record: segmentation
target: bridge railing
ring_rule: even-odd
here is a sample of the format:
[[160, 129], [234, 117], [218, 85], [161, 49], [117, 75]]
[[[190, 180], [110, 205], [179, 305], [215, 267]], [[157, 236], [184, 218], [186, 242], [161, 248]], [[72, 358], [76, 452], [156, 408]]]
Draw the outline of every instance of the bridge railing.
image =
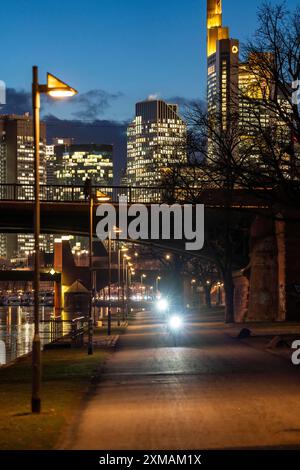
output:
[[[165, 188], [157, 187], [140, 186], [136, 187], [124, 186], [93, 186], [92, 189], [95, 195], [99, 191], [108, 196], [111, 202], [118, 203], [120, 196], [126, 196], [129, 203], [160, 203], [168, 198], [168, 192]], [[84, 203], [87, 199], [85, 196], [84, 186], [64, 185], [40, 185], [40, 200], [43, 202], [73, 202]], [[34, 185], [8, 184], [0, 184], [0, 200], [5, 201], [34, 201]]]

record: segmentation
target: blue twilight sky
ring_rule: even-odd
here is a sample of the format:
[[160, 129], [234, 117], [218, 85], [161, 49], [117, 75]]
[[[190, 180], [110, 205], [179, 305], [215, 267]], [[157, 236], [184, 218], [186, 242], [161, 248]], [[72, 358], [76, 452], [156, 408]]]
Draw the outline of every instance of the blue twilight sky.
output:
[[[0, 34], [1, 54], [0, 79], [4, 80], [9, 88], [30, 91], [31, 65], [36, 64], [40, 66], [41, 80], [48, 70], [62, 78], [80, 91], [82, 97], [74, 102], [47, 105], [47, 113], [63, 118], [126, 120], [134, 115], [134, 102], [144, 99], [151, 94], [157, 94], [166, 99], [177, 97], [188, 99], [205, 98], [205, 16], [206, 0], [46, 0], [2, 0]], [[245, 40], [255, 29], [257, 7], [262, 4], [262, 0], [241, 1], [233, 0], [223, 0], [224, 25], [230, 26], [231, 36]], [[288, 6], [294, 8], [299, 0], [288, 0]]]

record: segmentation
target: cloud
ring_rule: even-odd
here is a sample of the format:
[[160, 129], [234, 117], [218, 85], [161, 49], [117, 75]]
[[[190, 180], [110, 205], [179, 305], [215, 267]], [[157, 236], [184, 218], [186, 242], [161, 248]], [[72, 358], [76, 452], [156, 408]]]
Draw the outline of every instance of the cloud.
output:
[[[83, 93], [79, 94], [72, 98], [72, 108], [77, 110], [71, 114], [76, 118], [83, 120], [95, 120], [100, 118], [111, 105], [113, 101], [124, 95], [120, 92], [114, 93], [110, 93], [100, 89], [94, 89]], [[1, 113], [8, 114], [23, 114], [28, 112], [32, 113], [31, 93], [24, 90], [19, 90], [12, 88], [8, 88], [6, 96], [6, 105], [1, 106]], [[60, 103], [49, 98], [44, 96], [43, 99], [45, 100], [44, 109], [49, 112], [50, 109]], [[64, 100], [65, 102], [70, 100]]]
[[150, 94], [147, 99], [147, 101], [153, 101], [161, 99], [161, 97], [160, 93], [152, 93], [154, 94]]
[[29, 112], [31, 113], [32, 107], [31, 97], [31, 93], [24, 90], [17, 90], [13, 88], [6, 88], [6, 104], [1, 107], [1, 113], [6, 114], [23, 114]]
[[167, 102], [170, 103], [178, 104], [178, 105], [181, 110], [182, 111], [186, 111], [196, 106], [204, 106], [205, 104], [203, 101], [198, 98], [193, 99], [180, 96], [174, 96], [167, 99]]
[[194, 108], [199, 106], [204, 107], [206, 106], [204, 102], [198, 98], [193, 99], [184, 97], [182, 96], [172, 96], [168, 98], [166, 98], [162, 97], [160, 93], [153, 93], [148, 96], [147, 101], [162, 100], [166, 101], [165, 102], [178, 105], [181, 112], [182, 113], [184, 113]]
[[73, 103], [76, 108], [77, 106], [77, 111], [73, 112], [72, 115], [77, 118], [89, 120], [93, 120], [97, 119], [101, 116], [103, 116], [104, 112], [111, 106], [111, 102], [123, 96], [120, 92], [113, 94], [100, 89], [95, 89], [87, 92], [79, 94], [73, 99]]

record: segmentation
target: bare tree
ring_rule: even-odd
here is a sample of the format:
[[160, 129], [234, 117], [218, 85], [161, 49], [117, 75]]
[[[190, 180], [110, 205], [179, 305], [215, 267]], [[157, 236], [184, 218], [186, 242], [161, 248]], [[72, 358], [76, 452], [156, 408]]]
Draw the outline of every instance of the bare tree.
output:
[[284, 4], [276, 5], [265, 3], [258, 11], [258, 28], [252, 40], [245, 45], [243, 62], [239, 66], [239, 74], [245, 73], [250, 78], [244, 82], [239, 81], [236, 89], [230, 89], [230, 100], [227, 104], [225, 126], [222, 104], [217, 102], [213, 110], [206, 111], [202, 106], [196, 104], [187, 112], [188, 132], [186, 146], [187, 160], [178, 161], [167, 169], [164, 184], [169, 200], [193, 203], [205, 202], [213, 206], [216, 193], [221, 197], [220, 213], [216, 212], [211, 216], [206, 228], [206, 242], [204, 251], [216, 264], [223, 277], [226, 295], [226, 321], [233, 321], [234, 317], [233, 301], [234, 297], [234, 288], [232, 272], [245, 257], [243, 244], [251, 223], [251, 215], [246, 211], [236, 212], [236, 197], [239, 191], [244, 191], [244, 206], [252, 195], [257, 203], [257, 210], [263, 204], [265, 216], [289, 220], [291, 215], [293, 220], [299, 220], [300, 180], [300, 121], [299, 106], [294, 97], [300, 94], [300, 76], [300, 7], [289, 13]]

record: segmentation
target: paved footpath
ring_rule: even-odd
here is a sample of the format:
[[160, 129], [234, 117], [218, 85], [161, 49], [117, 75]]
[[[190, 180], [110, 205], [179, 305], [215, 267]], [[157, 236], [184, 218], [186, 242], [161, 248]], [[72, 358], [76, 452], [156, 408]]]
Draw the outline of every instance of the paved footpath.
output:
[[116, 449], [129, 450], [236, 448], [291, 448], [300, 446], [300, 369], [284, 359], [251, 347], [230, 336], [220, 322], [200, 322], [191, 317], [185, 326], [184, 333], [176, 346], [158, 317], [145, 312], [138, 314], [119, 341], [116, 352], [112, 353], [94, 393], [90, 395], [77, 421], [70, 431], [63, 445], [63, 449], [111, 450]]

